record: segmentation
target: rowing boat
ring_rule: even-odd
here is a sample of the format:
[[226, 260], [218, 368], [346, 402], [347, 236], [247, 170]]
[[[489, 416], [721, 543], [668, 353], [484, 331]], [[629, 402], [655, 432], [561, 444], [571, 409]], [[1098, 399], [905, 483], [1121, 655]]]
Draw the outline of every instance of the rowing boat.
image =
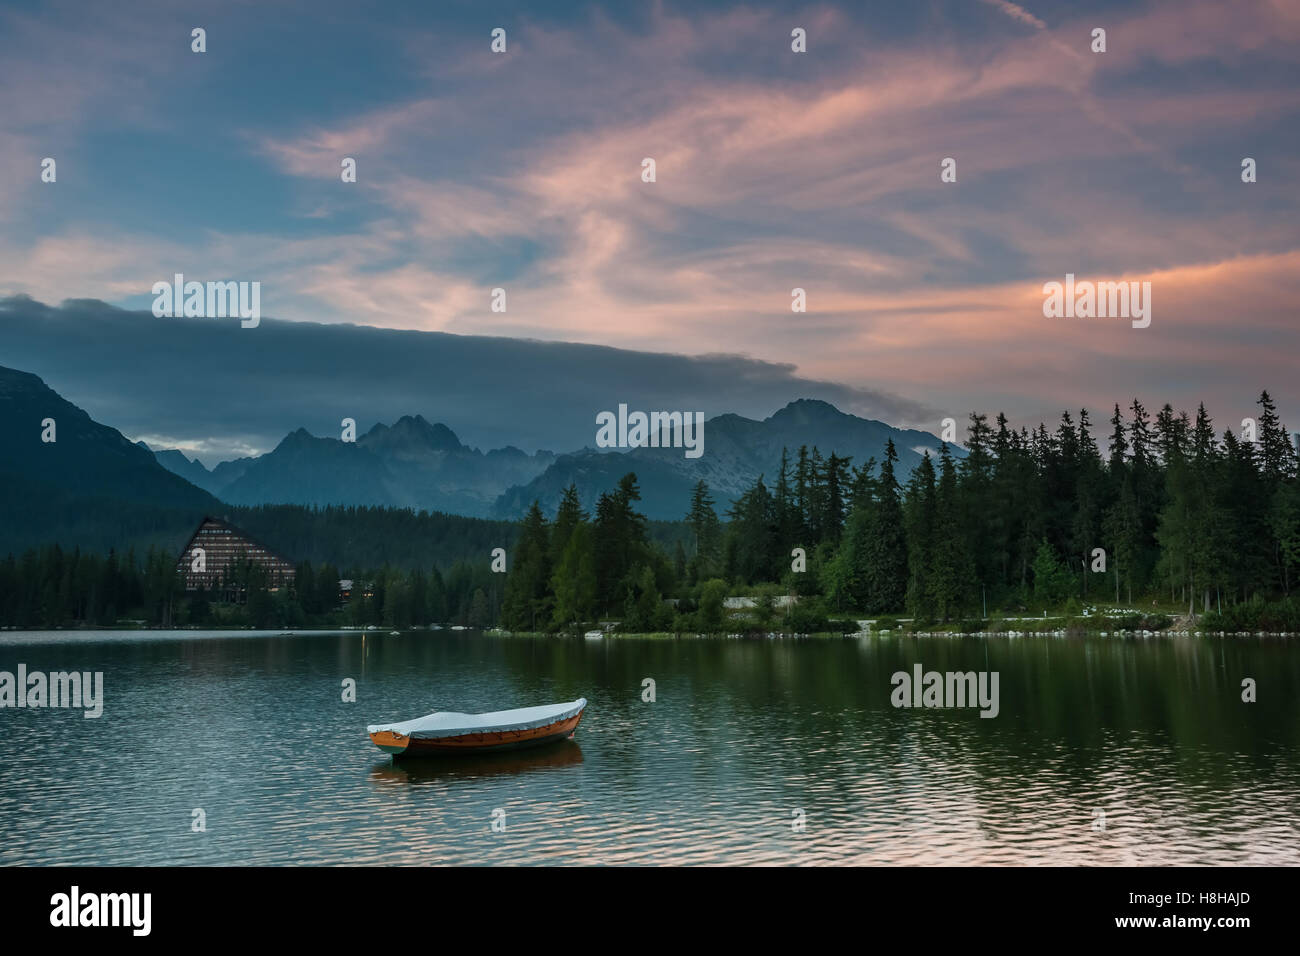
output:
[[367, 731], [373, 743], [382, 750], [395, 756], [441, 755], [500, 751], [541, 745], [571, 737], [581, 721], [587, 700], [581, 699], [572, 702], [472, 715], [454, 712], [437, 712], [409, 721], [368, 726]]

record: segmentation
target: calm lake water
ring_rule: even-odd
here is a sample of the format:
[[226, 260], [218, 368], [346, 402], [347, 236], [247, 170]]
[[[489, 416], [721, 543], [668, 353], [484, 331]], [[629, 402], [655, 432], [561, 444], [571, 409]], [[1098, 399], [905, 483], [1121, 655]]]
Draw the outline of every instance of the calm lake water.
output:
[[[525, 639], [446, 631], [389, 635], [166, 632], [0, 633], [0, 671], [103, 671], [106, 703], [98, 720], [67, 710], [0, 709], [0, 864], [848, 863], [861, 864], [1215, 864], [1300, 862], [1300, 648], [1284, 639], [1110, 638], [862, 638], [802, 641]], [[368, 742], [365, 726], [445, 709], [474, 712], [578, 699], [591, 701], [574, 742], [498, 756], [395, 763]], [[926, 670], [999, 672], [1000, 714], [983, 720], [976, 709], [894, 709], [890, 676], [919, 662]], [[1258, 681], [1258, 703], [1241, 702], [1241, 681]], [[357, 702], [342, 702], [343, 679], [357, 680]], [[655, 680], [656, 701], [642, 702], [644, 678]], [[191, 830], [196, 807], [206, 813], [206, 832]], [[505, 832], [491, 828], [497, 809], [504, 811]]]

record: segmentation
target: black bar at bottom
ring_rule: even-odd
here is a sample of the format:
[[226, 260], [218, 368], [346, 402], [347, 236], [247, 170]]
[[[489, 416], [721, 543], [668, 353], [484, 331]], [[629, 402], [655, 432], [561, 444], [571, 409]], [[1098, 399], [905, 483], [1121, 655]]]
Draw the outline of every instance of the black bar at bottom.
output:
[[551, 939], [558, 945], [587, 938], [587, 932], [608, 922], [616, 940], [622, 932], [664, 942], [673, 927], [732, 940], [787, 930], [797, 933], [847, 931], [868, 941], [879, 931], [903, 932], [917, 941], [983, 943], [1132, 937], [1143, 941], [1203, 939], [1229, 945], [1262, 932], [1272, 938], [1293, 924], [1295, 871], [1282, 868], [987, 869], [983, 868], [656, 869], [644, 868], [491, 869], [485, 868], [14, 868], [0, 868], [0, 923], [9, 939], [36, 934], [84, 942], [118, 940], [121, 944], [248, 941], [330, 945], [374, 942], [376, 930], [425, 927], [489, 933], [495, 943]]

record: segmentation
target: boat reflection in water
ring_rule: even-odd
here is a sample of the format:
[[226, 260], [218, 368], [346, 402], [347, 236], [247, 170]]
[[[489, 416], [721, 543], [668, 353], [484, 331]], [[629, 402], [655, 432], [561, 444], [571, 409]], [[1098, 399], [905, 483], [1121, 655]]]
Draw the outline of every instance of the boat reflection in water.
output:
[[371, 766], [370, 777], [372, 782], [383, 784], [405, 783], [410, 784], [460, 778], [473, 778], [512, 774], [578, 765], [583, 761], [582, 749], [576, 741], [566, 740], [549, 745], [530, 749], [448, 756], [433, 760], [389, 759]]

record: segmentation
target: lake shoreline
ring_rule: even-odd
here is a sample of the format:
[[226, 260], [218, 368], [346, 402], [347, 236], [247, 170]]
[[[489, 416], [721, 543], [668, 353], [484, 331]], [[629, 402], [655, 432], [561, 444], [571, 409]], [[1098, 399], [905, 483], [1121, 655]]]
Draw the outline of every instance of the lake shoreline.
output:
[[[68, 627], [44, 628], [0, 627], [0, 633], [29, 633], [33, 635], [72, 635], [76, 633], [148, 633], [154, 635], [197, 633], [232, 636], [353, 635], [368, 636], [449, 635], [476, 632], [497, 637], [525, 637], [529, 639], [602, 640], [845, 640], [866, 637], [1056, 637], [1116, 637], [1120, 639], [1158, 637], [1278, 637], [1285, 640], [1300, 636], [1300, 631], [1204, 631], [1179, 622], [1166, 627], [1148, 628], [1113, 627], [1100, 620], [1094, 626], [1080, 627], [1078, 619], [1057, 618], [1016, 620], [1020, 627], [1006, 627], [1009, 619], [999, 619], [990, 627], [966, 630], [974, 621], [920, 631], [901, 626], [875, 627], [875, 620], [857, 619], [855, 631], [847, 627], [840, 630], [807, 632], [772, 630], [717, 631], [571, 631], [508, 631], [503, 628], [433, 627], [285, 627], [271, 628], [194, 626], [180, 627]], [[1063, 628], [1060, 620], [1070, 620]], [[1040, 621], [1044, 627], [1031, 626]]]
[[1078, 626], [1011, 629], [1007, 628], [968, 630], [957, 628], [930, 630], [912, 630], [900, 627], [808, 632], [770, 631], [696, 632], [634, 632], [522, 631], [412, 627], [407, 628], [301, 627], [256, 629], [247, 627], [194, 626], [141, 628], [131, 627], [25, 628], [7, 626], [0, 629], [0, 633], [53, 635], [134, 633], [139, 634], [208, 634], [262, 636], [326, 635], [392, 636], [480, 633], [509, 638], [548, 638], [600, 640], [609, 639], [674, 640], [816, 640], [859, 639], [865, 637], [907, 637], [930, 638], [974, 637], [989, 638], [1055, 637], [1149, 638], [1153, 637], [1236, 638], [1297, 638], [1300, 633], [1287, 631], [1207, 631], [1173, 627], [1157, 629], [1107, 629]]

